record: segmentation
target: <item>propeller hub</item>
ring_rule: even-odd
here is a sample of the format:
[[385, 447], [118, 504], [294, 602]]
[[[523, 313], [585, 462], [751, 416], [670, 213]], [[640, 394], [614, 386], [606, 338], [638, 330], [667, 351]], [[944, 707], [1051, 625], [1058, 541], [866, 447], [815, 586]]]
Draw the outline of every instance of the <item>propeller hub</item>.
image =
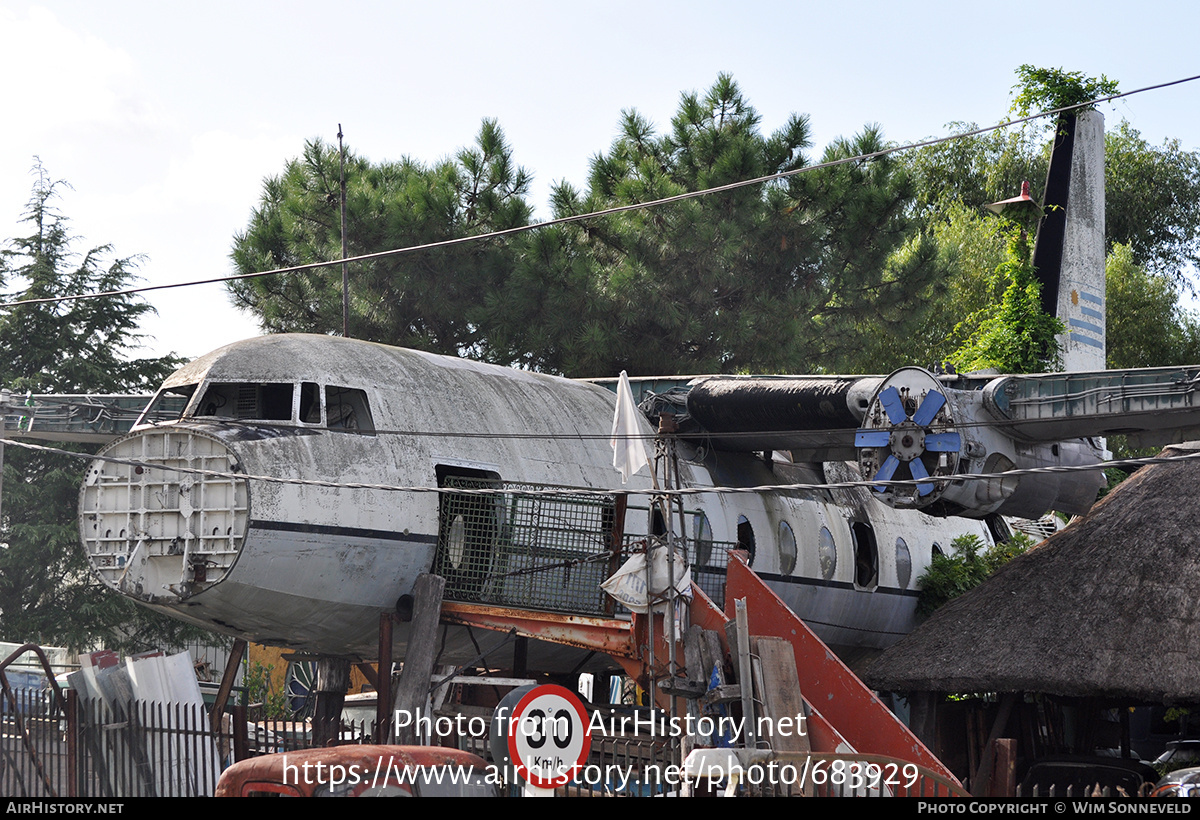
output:
[[882, 482], [897, 481], [915, 481], [911, 486], [893, 486], [881, 483], [875, 486], [875, 496], [891, 506], [924, 508], [936, 501], [946, 486], [944, 480], [956, 472], [964, 442], [961, 434], [955, 429], [954, 408], [948, 397], [949, 391], [930, 373], [919, 368], [904, 368], [890, 375], [880, 387], [865, 412], [862, 427], [855, 434], [855, 444], [859, 451], [859, 464], [862, 475]]
[[892, 454], [896, 456], [901, 462], [909, 462], [918, 457], [925, 451], [925, 441], [926, 431], [910, 421], [906, 421], [894, 428], [891, 432], [889, 439], [889, 446]]

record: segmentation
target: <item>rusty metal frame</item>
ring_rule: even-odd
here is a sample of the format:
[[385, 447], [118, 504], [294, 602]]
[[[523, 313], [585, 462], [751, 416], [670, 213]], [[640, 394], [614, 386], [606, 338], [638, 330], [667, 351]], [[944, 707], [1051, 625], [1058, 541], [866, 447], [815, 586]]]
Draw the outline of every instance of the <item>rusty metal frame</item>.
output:
[[518, 635], [622, 657], [639, 658], [633, 636], [631, 622], [626, 620], [517, 609], [475, 604], [443, 601], [441, 619], [445, 623], [478, 627], [496, 631], [515, 629]]

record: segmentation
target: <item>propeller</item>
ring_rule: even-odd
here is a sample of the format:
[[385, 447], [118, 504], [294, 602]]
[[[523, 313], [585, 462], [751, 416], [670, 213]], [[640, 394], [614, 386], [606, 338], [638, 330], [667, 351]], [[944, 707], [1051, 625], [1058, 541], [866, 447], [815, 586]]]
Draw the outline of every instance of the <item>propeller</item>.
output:
[[[896, 387], [892, 385], [881, 391], [877, 397], [891, 426], [887, 429], [861, 428], [855, 434], [855, 446], [859, 448], [889, 449], [889, 454], [874, 476], [874, 480], [885, 481], [891, 480], [902, 463], [908, 464], [909, 471], [913, 479], [929, 478], [929, 473], [920, 457], [926, 452], [957, 452], [961, 447], [961, 438], [958, 432], [931, 433], [928, 428], [946, 403], [946, 396], [935, 390], [929, 390], [911, 417], [907, 414], [904, 401]], [[934, 491], [932, 482], [918, 484], [918, 495], [926, 496]], [[882, 493], [889, 488], [877, 486], [874, 491]]]

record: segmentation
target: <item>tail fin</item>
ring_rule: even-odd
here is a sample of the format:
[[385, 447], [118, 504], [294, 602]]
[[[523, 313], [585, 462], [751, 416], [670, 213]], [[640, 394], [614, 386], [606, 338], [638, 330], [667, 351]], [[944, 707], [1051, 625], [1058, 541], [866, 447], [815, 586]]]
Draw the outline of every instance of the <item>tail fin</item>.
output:
[[1065, 371], [1097, 371], [1106, 368], [1106, 318], [1104, 222], [1105, 218], [1104, 133], [1103, 116], [1097, 111], [1078, 111], [1060, 115], [1044, 195], [1044, 215], [1039, 225], [1033, 260], [1043, 287], [1043, 308], [1064, 321], [1067, 331], [1059, 338]]

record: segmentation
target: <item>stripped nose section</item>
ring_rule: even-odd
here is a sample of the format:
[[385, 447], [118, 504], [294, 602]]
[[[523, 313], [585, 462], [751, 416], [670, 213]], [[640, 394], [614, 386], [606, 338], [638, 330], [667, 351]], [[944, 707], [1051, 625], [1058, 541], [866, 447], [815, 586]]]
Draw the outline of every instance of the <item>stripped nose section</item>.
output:
[[79, 515], [81, 539], [94, 572], [110, 587], [146, 603], [178, 603], [221, 581], [233, 566], [244, 543], [249, 503], [248, 483], [245, 478], [229, 475], [239, 470], [234, 453], [216, 437], [193, 430], [160, 428], [132, 434], [107, 446], [90, 465], [80, 492]]

